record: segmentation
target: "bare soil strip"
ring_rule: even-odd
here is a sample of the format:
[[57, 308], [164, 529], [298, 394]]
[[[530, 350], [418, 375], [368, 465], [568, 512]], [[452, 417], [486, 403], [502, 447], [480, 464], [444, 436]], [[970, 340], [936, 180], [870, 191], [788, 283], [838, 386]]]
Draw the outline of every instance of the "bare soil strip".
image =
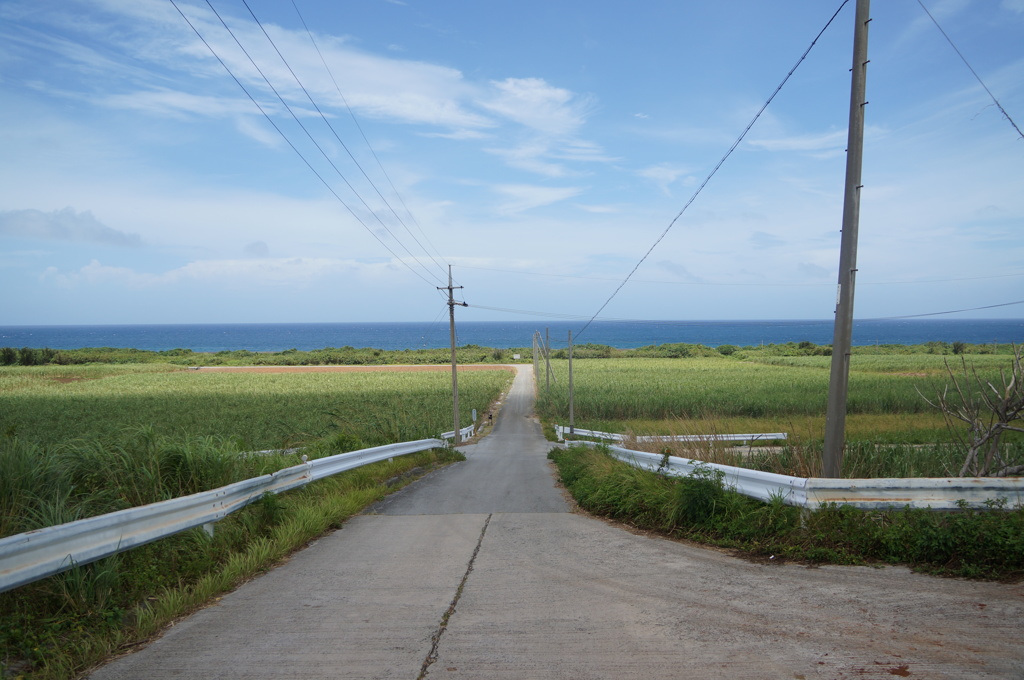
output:
[[[244, 372], [267, 373], [335, 372], [430, 372], [451, 371], [450, 365], [356, 365], [350, 366], [320, 365], [318, 366], [221, 366], [201, 367], [197, 369], [206, 372]], [[458, 371], [474, 371], [497, 370], [515, 371], [515, 367], [510, 365], [471, 364], [458, 366]]]

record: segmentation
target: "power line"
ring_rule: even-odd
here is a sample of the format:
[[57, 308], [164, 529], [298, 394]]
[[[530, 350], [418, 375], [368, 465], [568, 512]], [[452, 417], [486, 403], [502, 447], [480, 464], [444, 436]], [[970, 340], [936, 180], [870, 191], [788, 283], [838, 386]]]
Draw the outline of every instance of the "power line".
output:
[[[676, 281], [633, 279], [633, 283], [643, 283], [659, 285], [686, 286], [733, 287], [835, 287], [835, 282], [809, 283], [785, 282], [755, 282], [747, 283], [725, 282], [691, 281]], [[1019, 273], [973, 277], [962, 277], [939, 279], [928, 279], [897, 281], [858, 281], [858, 285], [878, 286], [883, 285], [910, 285], [983, 280], [1024, 276], [1024, 271]], [[516, 274], [526, 276], [543, 276], [583, 280], [606, 281], [618, 281], [618, 278], [564, 274], [480, 267], [461, 265], [461, 269], [466, 269]]]
[[433, 250], [433, 254], [423, 247], [400, 218], [400, 221], [417, 243], [444, 273], [445, 269], [432, 257], [436, 254], [439, 259], [444, 260], [419, 223], [395, 185], [366, 135], [358, 119], [341, 90], [335, 77], [297, 5], [295, 0], [291, 0], [293, 7], [324, 67], [331, 79], [339, 96], [372, 156], [407, 215], [428, 244]]
[[[927, 313], [881, 317], [857, 318], [856, 321], [881, 321], [920, 318], [986, 310], [1024, 304], [1024, 300], [1016, 301], [976, 307]], [[570, 321], [581, 320], [587, 318], [586, 316], [553, 312], [545, 312], [488, 306], [476, 304], [466, 306], [479, 309], [509, 313], [521, 315]], [[708, 321], [687, 321], [653, 320], [614, 318], [591, 318], [590, 322], [599, 321], [603, 323], [617, 323], [641, 325], [684, 327], [705, 325]], [[799, 321], [778, 320], [787, 325], [799, 325]], [[731, 321], [720, 321], [714, 323], [731, 323]]]
[[922, 0], [917, 0], [921, 7], [963, 62], [981, 85], [1005, 118], [1021, 137], [1024, 138], [1024, 134], [978, 74], [954, 43], [950, 37], [940, 25], [924, 4]]
[[295, 145], [234, 73], [174, 0], [170, 0], [172, 5], [202, 42], [249, 99], [286, 143], [333, 196], [393, 257], [426, 283], [433, 285], [389, 247], [362, 219], [335, 190], [316, 169]]
[[[206, 0], [207, 4], [221, 23], [225, 29], [245, 55], [267, 85], [292, 117], [295, 122], [306, 135], [310, 141], [317, 149], [328, 163], [366, 209], [395, 241], [398, 245], [402, 247], [411, 258], [426, 272], [426, 268], [394, 233], [390, 229], [383, 221], [377, 213], [372, 209], [361, 195], [344, 175], [326, 152], [313, 136], [293, 110], [286, 100], [274, 86], [266, 75], [243, 45], [236, 35], [213, 5], [211, 0]], [[263, 30], [265, 36], [269, 39], [269, 35]], [[257, 19], [257, 23], [262, 30], [262, 26]], [[296, 80], [302, 88], [302, 86], [296, 76]], [[291, 70], [286, 61], [285, 65]], [[421, 276], [426, 282], [431, 283], [424, 278]], [[284, 60], [279, 51], [278, 54]], [[413, 268], [407, 264], [411, 270]], [[313, 104], [316, 107], [315, 101]]]
[[984, 310], [1024, 304], [1024, 300], [997, 304], [978, 307], [963, 309], [929, 313], [910, 315], [886, 317], [871, 319], [860, 319], [863, 320], [892, 320], [918, 318], [944, 315]]
[[630, 272], [582, 329], [576, 333], [577, 337], [583, 333], [590, 324], [621, 290], [680, 218], [739, 145], [753, 126], [805, 59], [821, 37], [845, 6], [849, 0], [844, 0], [840, 6], [828, 21], [778, 86], [761, 107], [740, 135], [699, 186], [695, 192]]
[[[348, 146], [342, 139], [291, 66], [263, 25], [253, 11], [246, 0], [242, 0], [244, 5], [293, 78], [335, 138], [384, 204], [399, 223], [428, 256], [430, 255], [406, 225], [402, 219], [387, 200], [359, 162]], [[407, 247], [407, 252], [422, 266], [418, 259]], [[434, 264], [441, 268], [442, 274], [447, 272], [434, 259]], [[382, 220], [375, 214], [379, 222], [387, 229]], [[389, 233], [398, 241], [397, 237], [388, 229]]]

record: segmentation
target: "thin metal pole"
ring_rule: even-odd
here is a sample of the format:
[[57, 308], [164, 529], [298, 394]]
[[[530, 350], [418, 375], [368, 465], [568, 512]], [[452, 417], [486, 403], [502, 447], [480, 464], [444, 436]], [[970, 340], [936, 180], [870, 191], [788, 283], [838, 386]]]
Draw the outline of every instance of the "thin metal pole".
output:
[[569, 434], [574, 436], [574, 385], [573, 362], [573, 348], [572, 331], [568, 330], [568, 373], [569, 405]]
[[467, 306], [466, 302], [458, 303], [454, 301], [453, 291], [457, 288], [461, 289], [463, 286], [453, 287], [451, 265], [449, 265], [448, 287], [438, 287], [438, 290], [448, 290], [448, 304], [450, 312], [450, 331], [451, 353], [452, 381], [453, 405], [454, 445], [458, 446], [461, 442], [457, 374], [456, 341], [454, 307], [458, 304], [462, 306]]
[[870, 21], [870, 0], [857, 0], [855, 23], [845, 189], [837, 296], [828, 401], [826, 415], [825, 436], [822, 463], [824, 477], [841, 477], [843, 451], [845, 443], [845, 425], [851, 348], [860, 205], [860, 199], [866, 88], [868, 25]]

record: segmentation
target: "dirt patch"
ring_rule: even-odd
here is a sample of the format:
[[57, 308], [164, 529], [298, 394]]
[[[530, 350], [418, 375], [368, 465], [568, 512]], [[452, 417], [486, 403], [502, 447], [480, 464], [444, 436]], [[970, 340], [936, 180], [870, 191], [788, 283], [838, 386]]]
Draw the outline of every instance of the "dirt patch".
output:
[[[382, 365], [364, 366], [226, 366], [200, 367], [196, 369], [205, 372], [241, 372], [274, 373], [330, 372], [438, 372], [451, 370], [450, 365]], [[486, 365], [472, 364], [458, 366], [459, 371], [503, 370], [508, 371], [516, 371], [513, 365]]]

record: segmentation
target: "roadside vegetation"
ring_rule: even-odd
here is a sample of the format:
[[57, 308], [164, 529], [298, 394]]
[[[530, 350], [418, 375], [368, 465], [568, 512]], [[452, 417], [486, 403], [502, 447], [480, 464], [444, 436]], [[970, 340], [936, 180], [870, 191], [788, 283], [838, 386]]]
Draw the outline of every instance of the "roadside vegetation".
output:
[[[369, 446], [434, 437], [451, 429], [451, 378], [445, 372], [291, 373], [225, 373], [197, 371], [166, 364], [120, 365], [95, 364], [79, 366], [0, 367], [0, 434], [48, 447], [77, 439], [94, 440], [115, 437], [126, 428], [146, 427], [163, 436], [218, 436], [236, 439], [240, 449], [253, 450], [284, 448], [340, 432], [355, 438], [355, 444]], [[470, 422], [472, 408], [481, 411], [510, 383], [513, 376], [507, 369], [460, 373], [460, 415], [462, 423]]]
[[941, 575], [991, 579], [1017, 580], [1024, 576], [1024, 509], [1009, 510], [994, 502], [988, 509], [938, 513], [922, 510], [863, 511], [848, 507], [834, 506], [808, 513], [775, 499], [766, 504], [725, 489], [721, 474], [710, 468], [700, 468], [687, 477], [671, 477], [636, 468], [614, 459], [599, 448], [579, 446], [552, 450], [549, 456], [557, 466], [563, 483], [582, 509], [646, 530], [739, 551], [744, 556], [761, 561], [778, 562], [793, 560], [814, 564], [907, 564], [918, 570]]
[[[441, 365], [451, 363], [451, 349], [385, 350], [347, 347], [311, 350], [290, 349], [277, 352], [256, 352], [245, 350], [223, 351], [212, 353], [181, 349], [157, 351], [105, 347], [55, 350], [48, 348], [0, 348], [0, 366], [31, 366], [54, 365], [163, 363], [181, 366], [274, 366], [381, 365], [402, 364], [417, 365]], [[479, 363], [486, 364], [523, 363], [532, 360], [532, 349], [497, 349], [472, 345], [465, 345], [457, 348], [458, 363]], [[520, 360], [513, 359], [518, 352]]]
[[[0, 348], [0, 537], [212, 488], [297, 464], [296, 446], [312, 458], [387, 443], [433, 437], [451, 428], [449, 377], [444, 373], [217, 373], [189, 368], [224, 365], [287, 366], [326, 365], [445, 364], [451, 359], [446, 349], [402, 352], [347, 348], [269, 353], [98, 349], [64, 350]], [[264, 569], [389, 492], [388, 481], [450, 462], [459, 454], [435, 450], [361, 468], [286, 494], [267, 497], [218, 523], [213, 538], [195, 529], [0, 595], [0, 677], [67, 678], [155, 633], [161, 627]], [[1001, 509], [936, 514], [914, 511], [864, 512], [837, 507], [807, 514], [778, 502], [762, 503], [729, 492], [709, 468], [682, 480], [635, 469], [583, 446], [552, 454], [567, 487], [583, 508], [649, 530], [743, 551], [759, 559], [791, 559], [817, 563], [906, 563], [934, 573], [986, 578], [1018, 578], [1024, 575], [1024, 511]], [[818, 474], [831, 348], [804, 342], [760, 347], [662, 345], [626, 350], [591, 344], [575, 346], [576, 427], [635, 435], [788, 432], [785, 446], [766, 449], [712, 445], [654, 444], [658, 452], [800, 476]], [[995, 382], [1012, 360], [1012, 346], [932, 343], [918, 346], [857, 347], [852, 359], [845, 473], [848, 477], [954, 476], [963, 464], [962, 439], [951, 433], [949, 415], [927, 402], [951, 379], [946, 362], [965, 360], [971, 379]], [[476, 408], [481, 416], [512, 380], [511, 372], [499, 370], [460, 373], [461, 422]], [[567, 423], [567, 353], [556, 350], [551, 390], [546, 390], [542, 363], [538, 412], [546, 426]], [[460, 363], [532, 362], [533, 349], [458, 348]], [[1000, 443], [1000, 463], [1010, 467], [1024, 462], [1023, 434], [1007, 430]], [[268, 455], [242, 455], [265, 450], [282, 450]]]
[[[797, 476], [819, 476], [830, 362], [819, 347], [794, 345], [787, 356], [778, 347], [694, 356], [680, 359], [650, 358], [577, 359], [574, 350], [574, 411], [576, 428], [632, 435], [706, 435], [736, 433], [787, 433], [788, 439], [766, 456], [752, 456], [742, 447], [696, 445], [665, 441], [632, 446], [689, 458], [748, 467]], [[883, 348], [858, 348], [851, 361], [843, 477], [943, 477], [960, 475], [967, 453], [959, 427], [927, 398], [943, 391], [950, 382], [949, 366], [968, 365], [976, 386], [1001, 385], [1015, 364], [1012, 346], [999, 347], [1000, 353], [992, 354], [992, 345], [980, 347], [987, 352], [959, 356], [899, 351], [889, 354], [875, 354]], [[541, 376], [537, 411], [548, 425], [568, 425], [568, 366], [565, 360], [553, 360], [551, 388]], [[1024, 435], [1007, 428], [999, 443], [1004, 470], [1024, 463]]]
[[[447, 364], [451, 358], [449, 349], [387, 350], [346, 347], [311, 350], [290, 349], [277, 352], [258, 352], [239, 350], [209, 353], [183, 349], [156, 351], [105, 347], [70, 349], [0, 347], [0, 366], [17, 366], [164, 363], [183, 366], [296, 366], [332, 365]], [[623, 349], [597, 344], [581, 344], [574, 347], [574, 358], [681, 358], [734, 356], [739, 359], [755, 358], [765, 362], [770, 357], [829, 357], [832, 348], [804, 342], [741, 347], [726, 344], [716, 347], [684, 343], [675, 343]], [[930, 356], [931, 365], [941, 368], [942, 356], [965, 355], [976, 357], [1011, 353], [1011, 345], [930, 342], [919, 345], [888, 345], [856, 347], [852, 349], [857, 356], [880, 356], [903, 355]], [[475, 345], [457, 347], [457, 360], [461, 363], [530, 363], [533, 358], [533, 348], [492, 348]], [[567, 359], [567, 349], [552, 350], [552, 359]]]
[[[444, 373], [215, 374], [158, 363], [140, 365], [24, 366], [0, 368], [0, 537], [220, 487], [298, 464], [300, 453], [316, 458], [386, 443], [434, 437], [451, 428], [450, 378]], [[152, 635], [167, 624], [258, 573], [423, 472], [462, 458], [460, 453], [442, 449], [400, 457], [337, 475], [276, 497], [270, 495], [217, 523], [212, 538], [199, 528], [0, 594], [0, 678], [75, 678], [93, 664]], [[482, 414], [511, 382], [510, 371], [471, 371], [460, 376], [460, 405], [468, 424], [472, 408]]]

